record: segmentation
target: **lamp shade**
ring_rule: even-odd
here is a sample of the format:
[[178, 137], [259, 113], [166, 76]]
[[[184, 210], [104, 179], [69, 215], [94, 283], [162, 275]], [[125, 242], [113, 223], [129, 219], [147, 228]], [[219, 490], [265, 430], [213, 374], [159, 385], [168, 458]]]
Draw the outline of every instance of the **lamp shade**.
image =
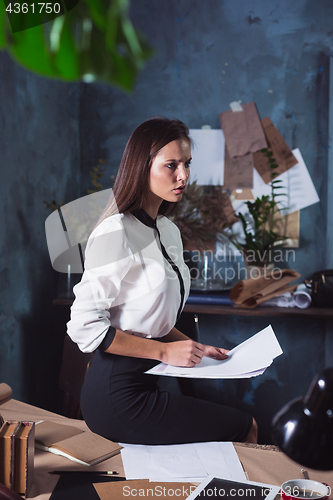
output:
[[317, 374], [314, 378], [305, 397], [296, 399], [287, 404], [274, 416], [272, 424], [272, 438], [274, 443], [289, 457], [296, 462], [306, 467], [318, 470], [333, 470], [333, 368], [328, 368]]

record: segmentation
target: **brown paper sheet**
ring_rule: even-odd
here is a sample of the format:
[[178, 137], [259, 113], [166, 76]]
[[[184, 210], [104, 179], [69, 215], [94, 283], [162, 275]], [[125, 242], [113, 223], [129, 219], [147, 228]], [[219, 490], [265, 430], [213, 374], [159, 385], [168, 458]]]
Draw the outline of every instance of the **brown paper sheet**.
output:
[[251, 189], [241, 189], [239, 190], [232, 190], [231, 192], [231, 196], [236, 200], [243, 200], [245, 201], [250, 200], [254, 200], [254, 197]]
[[232, 190], [242, 188], [253, 188], [253, 170], [254, 166], [252, 153], [242, 156], [231, 158], [228, 153], [227, 148], [225, 148], [224, 178], [224, 188]]
[[294, 291], [298, 285], [289, 286], [289, 283], [300, 277], [300, 274], [294, 270], [286, 269], [271, 272], [267, 271], [261, 276], [255, 278], [251, 278], [239, 281], [233, 288], [230, 293], [230, 300], [235, 303], [237, 307], [253, 308], [269, 299], [282, 294], [283, 293]]
[[192, 483], [170, 482], [151, 482], [148, 480], [129, 480], [127, 481], [121, 481], [98, 483], [93, 483], [96, 491], [101, 500], [124, 500], [126, 497], [131, 498], [146, 498], [159, 499], [172, 498], [184, 500], [194, 491], [197, 486]]
[[[284, 482], [293, 479], [299, 479], [303, 478], [301, 471], [302, 466], [291, 460], [282, 452], [264, 448], [257, 445], [252, 445], [247, 444], [235, 443], [235, 448], [245, 471], [250, 481], [257, 481], [263, 483], [280, 486]], [[310, 479], [327, 483], [332, 489], [333, 485], [333, 471], [326, 472], [318, 471], [311, 469], [307, 469]]]
[[300, 211], [297, 211], [290, 214], [283, 216], [277, 217], [272, 229], [279, 234], [288, 238], [283, 242], [284, 248], [299, 248], [300, 220]]
[[[234, 208], [233, 208], [231, 200], [228, 192], [223, 192], [222, 195], [222, 200], [221, 200], [223, 211], [225, 218], [225, 219], [229, 225], [231, 225], [238, 221], [238, 217], [236, 216]], [[221, 221], [221, 227], [223, 226], [222, 225], [224, 221]]]
[[[266, 117], [261, 121], [267, 142], [267, 146], [272, 153], [279, 167], [275, 171], [278, 175], [289, 169], [297, 163], [297, 161], [290, 148], [280, 133], [273, 124], [269, 117]], [[271, 181], [271, 177], [268, 159], [259, 149], [254, 154], [254, 165], [256, 169], [261, 176], [264, 182], [268, 183]]]
[[225, 137], [226, 145], [230, 157], [243, 156], [251, 152], [253, 153], [263, 148], [267, 147], [267, 144], [258, 113], [254, 102], [250, 102], [242, 105], [243, 111], [235, 112], [231, 110], [226, 111], [219, 114], [220, 123]]
[[92, 432], [85, 432], [78, 429], [74, 426], [64, 425], [50, 421], [44, 421], [36, 425], [35, 437], [37, 445], [40, 443], [48, 448], [48, 451], [61, 452], [64, 456], [68, 456], [86, 463], [86, 464], [93, 465], [106, 459], [120, 452], [121, 446]]

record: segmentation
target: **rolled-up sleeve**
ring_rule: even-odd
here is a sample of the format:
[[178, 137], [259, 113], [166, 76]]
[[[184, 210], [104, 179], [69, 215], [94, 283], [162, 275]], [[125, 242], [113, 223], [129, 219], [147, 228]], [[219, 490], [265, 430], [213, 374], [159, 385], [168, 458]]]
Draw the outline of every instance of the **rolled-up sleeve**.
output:
[[[73, 289], [75, 297], [71, 310], [70, 320], [67, 324], [67, 333], [83, 352], [91, 352], [100, 346], [107, 348], [112, 341], [115, 331], [112, 327], [110, 311], [115, 300], [119, 297], [122, 281], [130, 268], [133, 258], [123, 226], [119, 218], [112, 217], [102, 222], [92, 234], [88, 241], [85, 256], [85, 269], [81, 281]], [[108, 345], [104, 346], [105, 340]]]

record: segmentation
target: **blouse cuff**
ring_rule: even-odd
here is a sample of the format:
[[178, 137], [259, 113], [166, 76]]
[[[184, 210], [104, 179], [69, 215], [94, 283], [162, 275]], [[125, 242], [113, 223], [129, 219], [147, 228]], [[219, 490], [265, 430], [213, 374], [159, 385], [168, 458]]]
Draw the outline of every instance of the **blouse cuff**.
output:
[[116, 332], [116, 328], [110, 326], [106, 335], [101, 343], [98, 348], [99, 350], [106, 351], [111, 344], [115, 336]]

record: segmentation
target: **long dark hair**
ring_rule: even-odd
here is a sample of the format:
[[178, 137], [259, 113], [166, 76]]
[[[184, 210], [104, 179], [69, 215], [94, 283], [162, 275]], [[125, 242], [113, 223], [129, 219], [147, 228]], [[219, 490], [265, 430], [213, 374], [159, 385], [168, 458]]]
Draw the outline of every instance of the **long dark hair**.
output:
[[[113, 195], [109, 201], [98, 223], [111, 215], [118, 213], [130, 212], [133, 213], [144, 207], [148, 201], [149, 193], [149, 174], [152, 162], [155, 157], [164, 146], [175, 140], [182, 139], [186, 139], [191, 144], [188, 127], [181, 121], [176, 119], [172, 120], [166, 118], [162, 116], [156, 116], [145, 121], [134, 130], [129, 139], [125, 148], [115, 182], [113, 188]], [[163, 201], [158, 212], [163, 215], [171, 212], [175, 203]]]

